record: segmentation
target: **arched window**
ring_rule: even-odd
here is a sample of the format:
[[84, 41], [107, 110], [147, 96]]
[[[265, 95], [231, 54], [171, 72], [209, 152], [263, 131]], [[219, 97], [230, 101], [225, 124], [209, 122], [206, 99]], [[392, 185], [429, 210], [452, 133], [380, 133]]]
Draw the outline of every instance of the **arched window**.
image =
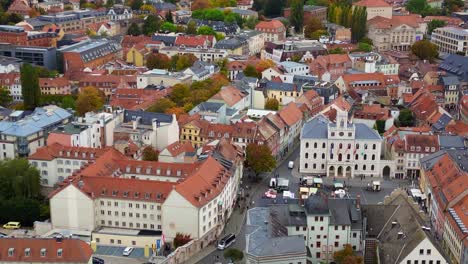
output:
[[355, 167], [355, 170], [358, 170], [358, 165], [356, 163]]
[[309, 155], [307, 154], [309, 153], [305, 153], [305, 158], [307, 159]]
[[366, 169], [366, 165], [363, 165], [363, 169], [365, 172]]
[[349, 154], [347, 154], [347, 160], [350, 160], [351, 159], [351, 155]]
[[338, 155], [338, 161], [342, 161], [342, 155], [340, 152]]
[[359, 158], [359, 154], [356, 154], [355, 156], [355, 160], [358, 160]]
[[371, 165], [371, 169], [373, 172], [374, 169], [374, 165]]
[[343, 145], [342, 147], [342, 143], [339, 144], [339, 149], [342, 149]]
[[334, 147], [334, 143], [330, 143], [332, 144], [330, 146], [332, 150]]
[[325, 153], [322, 153], [322, 159], [325, 159]]
[[375, 160], [375, 154], [372, 154], [372, 160]]
[[313, 158], [316, 159], [317, 157], [317, 153], [314, 153]]
[[364, 154], [364, 160], [367, 160], [367, 154]]
[[325, 141], [322, 145], [322, 148], [326, 148], [326, 144]]
[[348, 144], [348, 149], [351, 149], [351, 144]]
[[313, 166], [313, 169], [316, 169], [316, 164], [314, 162]]
[[309, 144], [310, 143], [306, 142], [305, 147], [308, 148], [309, 148]]
[[373, 144], [373, 150], [377, 149], [376, 148], [376, 144]]
[[305, 163], [304, 166], [307, 170], [308, 167], [308, 163]]
[[368, 147], [368, 145], [366, 143], [364, 146], [364, 149], [367, 149]]
[[314, 148], [317, 148], [317, 142], [314, 143]]
[[358, 145], [360, 144], [356, 144], [356, 149], [359, 149], [360, 146]]

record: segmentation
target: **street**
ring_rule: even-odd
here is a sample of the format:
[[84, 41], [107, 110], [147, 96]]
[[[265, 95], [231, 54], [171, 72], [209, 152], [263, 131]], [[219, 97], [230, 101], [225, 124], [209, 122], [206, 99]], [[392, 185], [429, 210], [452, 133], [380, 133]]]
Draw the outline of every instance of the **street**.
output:
[[[289, 190], [297, 196], [300, 187], [299, 182], [300, 175], [297, 170], [299, 163], [299, 154], [300, 150], [297, 146], [289, 157], [284, 159], [274, 171], [268, 174], [262, 175], [263, 178], [258, 182], [253, 182], [248, 178], [243, 179], [244, 184], [248, 185], [250, 203], [249, 208], [253, 207], [284, 203], [298, 203], [298, 199], [282, 199], [284, 198], [271, 199], [263, 197], [265, 192], [269, 189], [268, 185], [271, 178], [278, 174], [280, 178], [285, 178], [289, 180]], [[364, 179], [359, 178], [355, 179], [338, 179], [346, 185], [349, 197], [355, 198], [359, 195], [362, 204], [376, 204], [383, 202], [384, 198], [392, 192], [395, 188], [402, 187], [407, 187], [412, 183], [405, 180], [394, 180], [370, 178]], [[246, 228], [245, 221], [228, 221], [225, 229], [237, 230], [229, 225], [238, 224], [242, 224], [239, 234], [236, 234], [236, 242], [229, 248], [234, 248], [245, 251], [245, 231]], [[222, 263], [227, 263], [223, 256], [224, 251], [219, 250], [215, 250], [197, 263], [203, 264]], [[368, 191], [366, 188], [368, 183], [374, 180], [380, 180], [382, 189], [377, 192]], [[332, 191], [329, 187], [333, 185], [333, 178], [323, 178], [324, 186], [323, 191]], [[294, 169], [288, 169], [288, 161], [294, 161]]]

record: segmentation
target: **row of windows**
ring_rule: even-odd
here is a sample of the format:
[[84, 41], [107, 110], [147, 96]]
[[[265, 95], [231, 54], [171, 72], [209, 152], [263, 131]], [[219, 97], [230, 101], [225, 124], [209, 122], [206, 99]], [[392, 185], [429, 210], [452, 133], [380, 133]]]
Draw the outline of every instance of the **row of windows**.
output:
[[420, 263], [418, 260], [410, 261], [412, 260], [407, 260], [406, 264], [435, 264], [433, 263], [437, 264], [441, 264], [441, 261], [439, 260], [435, 261], [431, 260], [427, 261], [422, 259]]
[[[343, 143], [339, 143], [338, 147], [339, 149], [343, 149], [344, 146]], [[352, 144], [350, 142], [347, 146], [347, 149], [351, 149], [352, 148]], [[318, 148], [318, 144], [316, 141], [313, 146], [314, 149]], [[326, 148], [326, 144], [324, 141], [322, 144], [322, 149]], [[356, 149], [360, 149], [360, 145], [358, 142], [355, 147]], [[375, 150], [376, 150], [376, 144], [372, 144], [372, 149]], [[306, 142], [305, 147], [305, 148], [309, 148], [309, 142]], [[335, 148], [334, 147], [334, 143], [331, 143], [330, 146], [331, 149]], [[364, 144], [364, 149], [368, 149], [368, 144]], [[334, 134], [334, 132], [332, 132], [332, 137]]]
[[[338, 155], [338, 159], [340, 162], [343, 158], [343, 154], [341, 153], [339, 154]], [[351, 160], [351, 154], [347, 154], [346, 156], [346, 160]], [[373, 154], [372, 153], [371, 160], [375, 160], [376, 156], [377, 155]], [[359, 154], [355, 154], [355, 160], [359, 160]], [[308, 159], [309, 157], [309, 153], [305, 153], [305, 159]], [[314, 153], [313, 155], [313, 159], [317, 159], [317, 153]], [[363, 154], [363, 159], [366, 160], [367, 160], [367, 154]], [[324, 161], [325, 159], [325, 152], [324, 154], [323, 152], [321, 156]], [[330, 159], [333, 159], [334, 155], [332, 152], [330, 155]]]
[[[155, 206], [152, 203], [150, 206], [149, 204], [149, 209], [154, 210]], [[143, 209], [147, 209], [148, 206], [145, 204], [141, 204], [141, 206]], [[135, 203], [135, 208], [138, 209], [140, 208], [140, 204], [139, 203]], [[115, 207], [118, 207], [119, 205], [119, 202], [115, 201], [114, 204]], [[128, 207], [131, 208], [133, 208], [133, 203], [128, 203]], [[110, 201], [108, 201], [107, 204], [107, 206], [112, 206], [112, 202]], [[100, 205], [103, 206], [105, 205], [105, 203], [104, 201], [100, 201]], [[161, 206], [159, 204], [157, 207], [156, 205], [157, 210], [161, 210]], [[125, 203], [123, 201], [120, 205], [123, 207], [125, 207]]]
[[[143, 219], [147, 219], [148, 215], [146, 214], [141, 214], [141, 215]], [[154, 220], [154, 214], [150, 214], [149, 216], [150, 220]], [[126, 212], [121, 212], [120, 214], [122, 217], [126, 217]], [[132, 218], [134, 213], [130, 212], [128, 213], [128, 217]], [[119, 216], [119, 213], [118, 211], [114, 211], [114, 216]], [[140, 218], [140, 213], [135, 213], [135, 217], [138, 218]], [[112, 216], [112, 211], [107, 211], [107, 215]], [[101, 215], [105, 215], [105, 210], [101, 210]], [[157, 220], [161, 220], [161, 215], [157, 215]]]
[[[128, 225], [129, 228], [134, 228], [132, 227], [138, 228], [149, 229], [147, 228], [154, 230], [161, 230], [161, 225], [157, 225], [151, 224], [149, 225], [145, 223], [144, 224], [129, 222]], [[108, 226], [113, 226], [120, 227], [118, 226], [127, 227], [127, 222], [112, 221], [110, 220], [107, 222]], [[101, 224], [103, 225], [107, 224], [105, 222], [105, 220], [101, 220]], [[154, 228], [157, 227], [157, 229]], [[99, 242], [98, 240], [97, 242]]]

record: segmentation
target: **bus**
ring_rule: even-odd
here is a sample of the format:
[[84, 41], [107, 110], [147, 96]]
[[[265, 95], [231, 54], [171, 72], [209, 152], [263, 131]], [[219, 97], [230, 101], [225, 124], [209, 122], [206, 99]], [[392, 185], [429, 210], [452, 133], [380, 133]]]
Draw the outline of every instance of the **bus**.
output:
[[220, 240], [217, 246], [217, 247], [219, 250], [223, 250], [230, 246], [231, 244], [235, 242], [235, 235], [233, 234], [229, 234]]

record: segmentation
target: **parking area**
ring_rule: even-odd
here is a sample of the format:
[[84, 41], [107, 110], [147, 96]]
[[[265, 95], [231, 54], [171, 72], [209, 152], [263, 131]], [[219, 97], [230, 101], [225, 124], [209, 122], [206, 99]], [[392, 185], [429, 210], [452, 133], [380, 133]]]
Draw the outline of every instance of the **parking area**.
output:
[[[106, 246], [98, 245], [95, 254], [98, 255], [106, 255], [110, 256], [123, 257], [123, 251], [124, 251], [125, 247], [111, 246]], [[125, 258], [134, 258], [139, 259], [144, 258], [144, 249], [142, 248], [134, 248], [133, 252], [128, 257], [124, 257]]]

